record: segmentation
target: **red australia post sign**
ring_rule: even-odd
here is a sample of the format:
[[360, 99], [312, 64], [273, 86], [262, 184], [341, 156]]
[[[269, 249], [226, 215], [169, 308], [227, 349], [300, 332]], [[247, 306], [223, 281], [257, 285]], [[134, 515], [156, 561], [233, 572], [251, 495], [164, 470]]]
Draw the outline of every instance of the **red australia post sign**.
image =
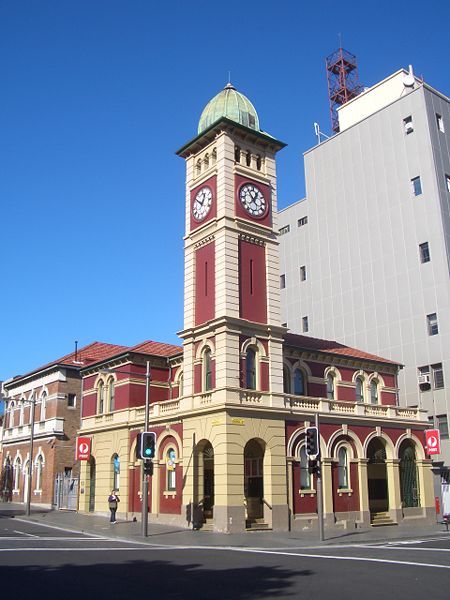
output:
[[75, 460], [90, 460], [91, 444], [91, 438], [85, 437], [78, 437], [76, 443], [76, 453]]
[[435, 455], [441, 453], [440, 444], [440, 433], [438, 429], [431, 429], [425, 431], [426, 445], [426, 450], [429, 455]]

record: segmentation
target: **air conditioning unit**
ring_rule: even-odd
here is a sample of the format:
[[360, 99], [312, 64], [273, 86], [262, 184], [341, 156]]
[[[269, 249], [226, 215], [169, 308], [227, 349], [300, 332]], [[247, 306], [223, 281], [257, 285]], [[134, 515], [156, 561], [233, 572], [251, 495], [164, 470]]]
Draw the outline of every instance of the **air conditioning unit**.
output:
[[405, 124], [405, 130], [407, 134], [412, 132], [414, 131], [414, 127], [412, 123], [410, 122], [409, 122]]
[[424, 374], [418, 376], [418, 384], [421, 385], [430, 385], [431, 383], [431, 378], [430, 374]]

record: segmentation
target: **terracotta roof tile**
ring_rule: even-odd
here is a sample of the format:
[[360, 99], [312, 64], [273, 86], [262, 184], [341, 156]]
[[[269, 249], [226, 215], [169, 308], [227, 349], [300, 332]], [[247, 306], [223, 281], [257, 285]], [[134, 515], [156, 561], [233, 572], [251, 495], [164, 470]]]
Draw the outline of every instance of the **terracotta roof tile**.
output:
[[183, 350], [181, 346], [177, 346], [169, 344], [152, 341], [148, 340], [130, 348], [129, 347], [129, 351], [134, 352], [138, 352], [151, 355], [161, 356], [168, 357], [176, 355], [182, 353]]
[[333, 354], [382, 363], [400, 366], [402, 364], [353, 348], [349, 347], [336, 341], [327, 340], [305, 336], [298, 334], [288, 333], [284, 335], [285, 344], [291, 346], [307, 350], [313, 350]]

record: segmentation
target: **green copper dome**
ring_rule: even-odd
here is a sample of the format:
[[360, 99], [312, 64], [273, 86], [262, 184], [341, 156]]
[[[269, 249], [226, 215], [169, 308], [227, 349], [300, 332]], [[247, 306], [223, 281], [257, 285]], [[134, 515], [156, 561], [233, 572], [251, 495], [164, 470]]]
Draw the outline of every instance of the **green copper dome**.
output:
[[229, 119], [256, 131], [260, 131], [259, 119], [255, 109], [251, 102], [242, 94], [237, 91], [231, 83], [228, 83], [223, 90], [208, 102], [201, 115], [198, 127], [198, 134], [200, 134], [221, 117], [225, 117]]

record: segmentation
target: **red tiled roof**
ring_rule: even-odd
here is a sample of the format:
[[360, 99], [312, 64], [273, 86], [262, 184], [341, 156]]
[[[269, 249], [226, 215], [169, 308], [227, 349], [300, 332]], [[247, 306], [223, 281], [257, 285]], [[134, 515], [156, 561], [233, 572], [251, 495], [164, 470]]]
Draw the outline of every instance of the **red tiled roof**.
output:
[[92, 342], [92, 343], [77, 350], [76, 360], [75, 358], [75, 352], [73, 352], [22, 375], [15, 377], [14, 382], [49, 368], [55, 365], [64, 365], [81, 368], [88, 365], [111, 357], [126, 349], [128, 347], [100, 342]]
[[161, 356], [168, 357], [180, 354], [183, 350], [181, 346], [177, 346], [169, 344], [152, 341], [148, 340], [128, 349], [131, 352], [138, 352], [151, 355]]
[[371, 361], [400, 366], [400, 363], [387, 359], [353, 348], [347, 346], [338, 342], [305, 336], [299, 334], [287, 333], [284, 337], [286, 345], [301, 348], [301, 349], [317, 351]]

